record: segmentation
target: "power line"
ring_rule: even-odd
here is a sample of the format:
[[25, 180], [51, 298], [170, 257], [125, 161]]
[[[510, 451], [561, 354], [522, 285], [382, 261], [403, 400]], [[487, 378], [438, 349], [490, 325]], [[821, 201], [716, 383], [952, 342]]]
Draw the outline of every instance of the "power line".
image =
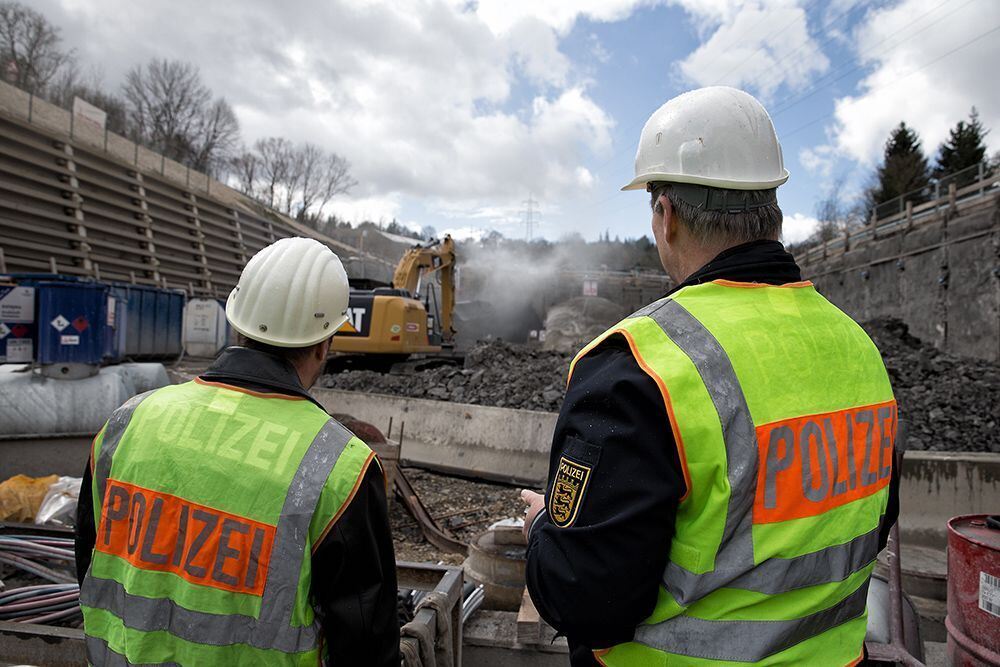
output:
[[[775, 104], [776, 109], [771, 113], [772, 118], [783, 113], [848, 76], [864, 68], [866, 64], [862, 63], [846, 70], [842, 66], [822, 77], [809, 89], [798, 97], [789, 96]], [[883, 49], [877, 51], [874, 47], [857, 54], [859, 59], [863, 56], [877, 55], [881, 56], [937, 25], [938, 21], [962, 9], [976, 0], [968, 0], [963, 4], [957, 7], [938, 19]], [[887, 35], [886, 39], [898, 34], [951, 1], [945, 0], [933, 8], [922, 14], [899, 29]], [[840, 72], [839, 76], [832, 79], [828, 78]], [[850, 65], [848, 61], [842, 65]], [[877, 46], [884, 44], [886, 40]]]
[[[860, 8], [865, 7], [865, 3], [858, 3], [850, 7], [835, 18], [831, 20], [819, 29], [818, 34], [826, 33], [831, 27], [842, 19]], [[794, 49], [773, 63], [773, 66], [777, 66], [812, 42], [812, 38], [807, 35], [807, 39], [802, 42]], [[751, 80], [746, 83], [751, 84], [757, 84], [756, 87], [760, 90], [761, 74], [774, 74], [774, 69], [760, 73]], [[823, 47], [827, 46], [838, 37], [834, 34], [816, 46], [817, 50], [822, 51]], [[783, 70], [777, 73], [782, 75], [786, 72]], [[780, 77], [777, 82], [780, 84]]]
[[[870, 88], [866, 94], [894, 86], [911, 76], [988, 36], [995, 32], [1000, 31], [1000, 24], [966, 42], [913, 70], [904, 75], [897, 78], [893, 81], [882, 85]], [[798, 127], [786, 133], [782, 134], [783, 139], [791, 136], [813, 125], [834, 115], [835, 110]]]
[[727, 78], [729, 75], [745, 66], [759, 53], [763, 51], [772, 38], [777, 36], [799, 21], [807, 19], [808, 11], [818, 0], [811, 0], [806, 6], [802, 8], [802, 14], [797, 16], [791, 21], [778, 30], [771, 33], [762, 39], [759, 47], [749, 57], [744, 59], [716, 80], [712, 85], [717, 85]]

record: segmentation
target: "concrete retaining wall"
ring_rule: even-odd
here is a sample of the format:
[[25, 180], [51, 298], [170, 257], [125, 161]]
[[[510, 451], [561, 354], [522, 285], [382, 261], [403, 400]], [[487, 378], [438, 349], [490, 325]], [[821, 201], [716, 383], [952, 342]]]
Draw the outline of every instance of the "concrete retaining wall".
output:
[[964, 210], [961, 216], [949, 220], [945, 218], [876, 240], [863, 242], [845, 253], [817, 262], [803, 264], [803, 273], [816, 284], [819, 291], [854, 318], [862, 321], [878, 317], [892, 316], [905, 321], [914, 335], [944, 350], [960, 355], [1000, 361], [1000, 198], [992, 197]]

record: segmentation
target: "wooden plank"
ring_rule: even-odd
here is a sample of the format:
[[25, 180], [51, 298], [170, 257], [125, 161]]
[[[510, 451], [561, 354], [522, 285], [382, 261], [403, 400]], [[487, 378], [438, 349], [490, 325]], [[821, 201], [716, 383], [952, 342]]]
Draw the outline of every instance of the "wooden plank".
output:
[[521, 605], [518, 612], [517, 621], [517, 629], [516, 634], [518, 643], [523, 644], [538, 644], [541, 633], [541, 620], [528, 591], [526, 586], [522, 595]]

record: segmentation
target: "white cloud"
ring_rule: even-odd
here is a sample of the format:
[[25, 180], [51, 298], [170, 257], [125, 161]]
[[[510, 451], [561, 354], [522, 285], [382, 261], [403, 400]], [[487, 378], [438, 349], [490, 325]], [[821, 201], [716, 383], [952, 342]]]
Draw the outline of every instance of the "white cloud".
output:
[[[525, 17], [535, 18], [550, 26], [562, 35], [568, 33], [578, 18], [584, 17], [593, 21], [606, 22], [618, 21], [627, 17], [639, 6], [656, 4], [656, 0], [578, 0], [571, 2], [562, 0], [478, 0], [475, 13], [496, 34], [503, 34]], [[464, 4], [464, 0], [455, 0], [460, 4]]]
[[828, 145], [822, 145], [814, 147], [804, 147], [800, 149], [798, 157], [801, 165], [809, 172], [825, 180], [829, 179], [836, 161], [836, 156], [832, 147]]
[[[858, 85], [859, 93], [835, 100], [835, 123], [827, 130], [831, 137], [830, 146], [838, 153], [870, 167], [879, 161], [890, 130], [902, 120], [917, 130], [922, 139], [925, 153], [932, 157], [952, 126], [967, 116], [971, 107], [976, 106], [986, 127], [1000, 127], [1000, 87], [994, 85], [990, 64], [1000, 60], [1000, 40], [995, 33], [976, 40], [982, 34], [1000, 23], [1000, 3], [989, 0], [942, 8], [937, 0], [904, 0], [891, 7], [871, 12], [858, 28], [855, 37], [859, 59], [873, 69]], [[968, 46], [948, 55], [952, 51], [970, 42]]]
[[326, 213], [336, 215], [339, 219], [354, 223], [369, 221], [388, 223], [399, 216], [401, 207], [397, 196], [393, 195], [386, 196], [364, 197], [340, 197], [325, 208]]
[[797, 0], [764, 0], [760, 2], [744, 3], [737, 0], [714, 0], [708, 3], [697, 0], [674, 0], [689, 13], [707, 37], [698, 48], [677, 64], [680, 72], [686, 80], [700, 86], [721, 84], [744, 88], [767, 100], [782, 86], [797, 90], [806, 84], [817, 74], [828, 70], [829, 61], [810, 34], [806, 11]]
[[500, 2], [485, 0], [476, 6], [462, 0], [413, 0], [397, 2], [302, 0], [293, 10], [269, 0], [206, 3], [198, 0], [103, 1], [100, 7], [77, 0], [37, 0], [37, 7], [62, 29], [69, 46], [76, 47], [85, 63], [104, 66], [108, 86], [115, 89], [129, 67], [154, 57], [186, 60], [198, 66], [210, 87], [233, 103], [248, 142], [271, 134], [315, 143], [346, 156], [360, 185], [332, 209], [342, 216], [383, 218], [399, 214], [400, 195], [432, 201], [446, 199], [460, 206], [481, 207], [485, 201], [520, 201], [531, 190], [540, 198], [557, 200], [594, 181], [582, 166], [591, 155], [608, 151], [613, 120], [588, 94], [589, 82], [560, 49], [559, 40], [581, 15], [599, 21], [623, 18], [643, 0], [577, 3]]
[[782, 240], [786, 243], [797, 243], [805, 240], [815, 232], [819, 225], [819, 221], [814, 217], [797, 212], [790, 216], [786, 215], [783, 222], [782, 229]]

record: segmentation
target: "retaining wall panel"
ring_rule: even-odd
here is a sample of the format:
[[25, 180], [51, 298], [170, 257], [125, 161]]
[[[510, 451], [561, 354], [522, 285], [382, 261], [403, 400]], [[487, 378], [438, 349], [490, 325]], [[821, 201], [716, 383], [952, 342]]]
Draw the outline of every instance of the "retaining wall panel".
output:
[[987, 359], [998, 360], [998, 341], [995, 334], [998, 320], [997, 279], [991, 272], [997, 264], [997, 249], [994, 238], [987, 236], [955, 244], [948, 249], [950, 271], [946, 297], [948, 302], [947, 315], [948, 348], [964, 350], [966, 354]]

